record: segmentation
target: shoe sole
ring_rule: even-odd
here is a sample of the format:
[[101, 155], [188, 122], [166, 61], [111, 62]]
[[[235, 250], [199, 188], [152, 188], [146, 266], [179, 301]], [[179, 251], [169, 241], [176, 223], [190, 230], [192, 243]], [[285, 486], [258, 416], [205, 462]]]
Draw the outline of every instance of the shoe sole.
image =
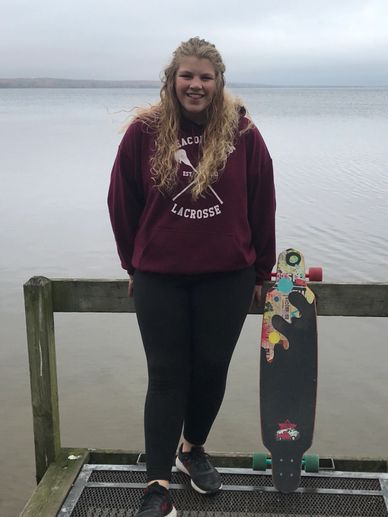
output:
[[191, 476], [189, 472], [184, 465], [177, 456], [175, 462], [177, 469], [189, 476], [191, 480], [191, 487], [199, 493], [204, 495], [213, 494], [217, 493], [222, 487], [221, 483], [220, 487], [214, 490], [206, 491], [197, 486], [191, 478]]
[[177, 512], [175, 508], [176, 507], [173, 507], [170, 513], [165, 516], [166, 517], [177, 517]]

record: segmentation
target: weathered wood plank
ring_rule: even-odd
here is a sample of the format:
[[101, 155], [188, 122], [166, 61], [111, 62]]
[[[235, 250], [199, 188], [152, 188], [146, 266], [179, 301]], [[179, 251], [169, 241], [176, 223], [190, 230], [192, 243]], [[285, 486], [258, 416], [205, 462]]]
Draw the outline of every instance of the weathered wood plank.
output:
[[109, 312], [116, 313], [135, 312], [133, 298], [128, 298], [128, 281], [118, 280], [113, 280], [65, 279], [53, 280], [53, 306], [55, 312]]
[[[115, 313], [135, 311], [133, 299], [128, 297], [127, 292], [128, 282], [123, 280], [52, 279], [53, 297], [53, 307], [55, 312], [110, 312]], [[311, 283], [311, 287], [316, 294], [318, 316], [351, 316], [384, 317], [388, 316], [388, 283], [374, 284], [345, 284]], [[264, 286], [262, 301], [258, 307], [251, 307], [250, 314], [262, 314], [265, 293], [272, 284], [267, 282]]]
[[319, 316], [342, 316], [365, 317], [388, 317], [388, 283], [347, 284], [311, 283], [311, 288], [315, 293], [317, 301], [317, 311]]
[[89, 452], [85, 449], [62, 449], [58, 455], [57, 459], [50, 466], [21, 513], [19, 517], [55, 517], [60, 510], [66, 497], [84, 464], [88, 462]]
[[60, 448], [60, 436], [57, 382], [53, 311], [52, 302], [51, 281], [43, 277], [34, 277], [24, 285], [25, 308], [29, 362], [33, 420], [35, 448], [36, 472], [37, 482], [41, 480], [50, 463], [54, 461]]

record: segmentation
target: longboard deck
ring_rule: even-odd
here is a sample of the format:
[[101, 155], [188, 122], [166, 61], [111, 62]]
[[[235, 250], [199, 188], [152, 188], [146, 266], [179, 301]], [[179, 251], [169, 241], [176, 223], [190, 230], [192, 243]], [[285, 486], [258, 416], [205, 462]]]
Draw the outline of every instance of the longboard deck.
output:
[[297, 489], [300, 482], [302, 455], [312, 444], [315, 416], [317, 380], [317, 334], [315, 296], [306, 284], [304, 257], [298, 250], [288, 249], [279, 255], [275, 285], [267, 294], [264, 308], [261, 347], [260, 374], [260, 409], [263, 442], [272, 455], [272, 474], [275, 487], [281, 492], [288, 493]]

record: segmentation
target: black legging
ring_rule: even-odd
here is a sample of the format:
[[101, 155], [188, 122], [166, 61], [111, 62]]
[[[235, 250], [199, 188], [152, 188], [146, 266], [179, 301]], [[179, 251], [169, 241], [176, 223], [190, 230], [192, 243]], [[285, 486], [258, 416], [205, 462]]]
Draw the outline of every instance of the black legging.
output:
[[223, 400], [229, 363], [252, 299], [255, 280], [255, 272], [253, 266], [245, 269], [233, 272], [193, 275], [168, 275], [136, 271], [134, 277], [134, 296], [137, 316], [147, 359], [149, 380], [144, 416], [148, 482], [155, 479], [170, 479], [172, 466], [183, 423], [185, 440], [197, 445], [204, 444]]

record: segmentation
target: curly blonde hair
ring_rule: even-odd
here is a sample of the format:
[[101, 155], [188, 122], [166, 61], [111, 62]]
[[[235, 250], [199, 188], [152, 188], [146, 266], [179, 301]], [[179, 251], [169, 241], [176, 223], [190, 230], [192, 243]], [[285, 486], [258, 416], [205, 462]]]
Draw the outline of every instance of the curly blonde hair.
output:
[[[207, 119], [202, 140], [202, 156], [196, 170], [191, 189], [192, 196], [195, 200], [202, 196], [208, 187], [217, 180], [219, 174], [224, 168], [229, 155], [233, 152], [235, 140], [238, 133], [238, 128], [242, 104], [240, 100], [227, 93], [224, 88], [224, 77], [225, 67], [220, 54], [214, 45], [203, 39], [196, 37], [184, 42], [174, 51], [171, 63], [165, 68], [160, 95], [160, 103], [136, 112], [135, 119], [140, 120], [156, 132], [155, 151], [150, 160], [151, 173], [156, 186], [162, 192], [171, 192], [177, 181], [178, 164], [175, 158], [175, 154], [179, 147], [178, 135], [181, 113], [181, 108], [175, 90], [175, 79], [181, 58], [191, 56], [208, 59], [212, 64], [215, 70], [216, 89], [211, 102], [207, 109]], [[244, 130], [249, 129], [249, 124]]]

